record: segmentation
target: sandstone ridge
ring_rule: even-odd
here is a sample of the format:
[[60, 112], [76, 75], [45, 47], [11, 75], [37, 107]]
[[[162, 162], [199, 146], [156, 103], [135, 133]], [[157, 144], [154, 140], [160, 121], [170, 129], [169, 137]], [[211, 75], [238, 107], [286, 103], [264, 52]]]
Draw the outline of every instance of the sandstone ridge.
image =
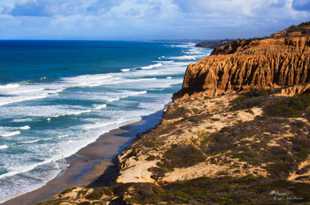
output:
[[291, 27], [281, 32], [274, 34], [270, 37], [261, 39], [243, 40], [232, 41], [215, 48], [211, 56], [206, 57], [194, 64], [189, 65], [184, 77], [183, 88], [179, 94], [192, 94], [196, 92], [204, 91], [208, 92], [209, 96], [218, 96], [226, 93], [230, 91], [238, 91], [252, 89], [276, 89], [287, 88], [298, 85], [304, 85], [310, 83], [310, 23], [305, 23], [298, 26]]

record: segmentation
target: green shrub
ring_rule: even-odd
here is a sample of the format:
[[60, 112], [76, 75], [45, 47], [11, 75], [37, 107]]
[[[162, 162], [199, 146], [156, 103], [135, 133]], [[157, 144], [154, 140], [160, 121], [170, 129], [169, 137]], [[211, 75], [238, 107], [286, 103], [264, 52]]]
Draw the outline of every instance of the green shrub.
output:
[[272, 91], [264, 90], [260, 90], [262, 91], [257, 90], [253, 90], [242, 94], [237, 98], [233, 101], [232, 108], [232, 110], [248, 109], [259, 106], [262, 106], [267, 97], [271, 92]]
[[182, 144], [178, 145], [174, 145], [164, 154], [163, 159], [164, 161], [159, 165], [162, 167], [168, 168], [168, 169], [189, 167], [201, 162], [205, 159], [202, 152], [196, 148], [192, 145], [189, 145]]
[[310, 95], [300, 95], [298, 96], [281, 98], [277, 99], [272, 103], [264, 108], [265, 113], [267, 116], [282, 117], [301, 117], [304, 113], [306, 116], [310, 109]]

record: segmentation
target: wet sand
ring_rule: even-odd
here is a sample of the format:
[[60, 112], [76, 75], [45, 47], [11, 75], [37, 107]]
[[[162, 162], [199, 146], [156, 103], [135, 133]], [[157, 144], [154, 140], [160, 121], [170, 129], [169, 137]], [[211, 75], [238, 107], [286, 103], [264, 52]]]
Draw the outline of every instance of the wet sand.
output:
[[78, 186], [95, 186], [106, 185], [112, 182], [114, 177], [117, 175], [117, 166], [115, 162], [115, 159], [118, 153], [131, 144], [134, 139], [139, 135], [153, 128], [160, 122], [162, 115], [162, 111], [161, 111], [145, 117], [140, 121], [111, 131], [99, 137], [94, 143], [90, 144], [75, 154], [66, 159], [69, 166], [65, 171], [49, 182], [44, 186], [34, 191], [21, 195], [2, 204], [5, 205], [33, 205], [39, 202], [49, 199], [54, 195], [71, 187]]

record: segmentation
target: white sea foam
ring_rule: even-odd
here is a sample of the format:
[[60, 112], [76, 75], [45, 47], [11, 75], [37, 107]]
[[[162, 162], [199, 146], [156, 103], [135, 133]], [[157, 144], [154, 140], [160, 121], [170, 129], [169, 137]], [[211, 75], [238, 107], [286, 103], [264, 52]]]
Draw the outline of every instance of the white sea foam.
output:
[[8, 145], [0, 145], [0, 150], [3, 150], [8, 148]]
[[17, 128], [11, 127], [0, 127], [0, 137], [7, 138], [12, 137], [18, 135], [22, 134], [21, 133], [21, 131], [16, 129]]
[[81, 110], [66, 112], [59, 114], [58, 114], [53, 117], [59, 117], [71, 115], [76, 115], [74, 116], [79, 115], [86, 113], [88, 113], [92, 112], [92, 109], [84, 109], [86, 110]]
[[46, 94], [38, 94], [37, 96], [33, 95], [34, 96], [16, 96], [10, 97], [0, 98], [0, 106], [6, 105], [9, 104], [21, 102], [26, 101], [42, 99], [48, 97], [48, 95]]
[[22, 141], [19, 143], [24, 144], [33, 144], [38, 142], [42, 140], [38, 139], [36, 140], [32, 140]]
[[[118, 85], [119, 89], [115, 89], [114, 91], [108, 92], [101, 92], [97, 91], [91, 92], [81, 92], [71, 93], [67, 95], [66, 94], [66, 98], [84, 100], [88, 100], [101, 101], [102, 103], [107, 102], [112, 102], [116, 101], [132, 96], [137, 96], [146, 94], [148, 92], [145, 90], [139, 91], [125, 90], [121, 90], [126, 87], [121, 85], [123, 84], [120, 84]], [[96, 111], [96, 107], [92, 107], [95, 109]], [[115, 87], [117, 86], [112, 86]]]
[[180, 56], [170, 57], [167, 59], [174, 60], [196, 60], [197, 59], [196, 56], [190, 55], [183, 55], [185, 56]]
[[129, 72], [131, 70], [129, 69], [121, 69], [122, 72]]
[[12, 122], [18, 122], [16, 123], [26, 122], [30, 122], [34, 119], [28, 118], [22, 118], [20, 119], [13, 119]]
[[177, 44], [167, 45], [167, 46], [175, 48], [190, 48], [195, 47], [195, 43], [182, 43], [184, 44], [180, 43], [182, 44]]
[[203, 54], [205, 49], [197, 47], [193, 47], [193, 48], [188, 49], [190, 50], [183, 51], [183, 53], [191, 55], [199, 55]]
[[20, 130], [27, 130], [31, 129], [31, 127], [27, 125], [25, 126], [19, 127]]
[[12, 84], [8, 84], [0, 85], [0, 90], [6, 90], [15, 89], [21, 86], [17, 83], [10, 83]]
[[154, 64], [146, 66], [141, 67], [141, 69], [146, 70], [147, 70], [160, 67], [164, 64], [161, 63], [158, 63]]
[[57, 176], [61, 171], [65, 169], [66, 165], [64, 160], [61, 160], [56, 162], [52, 162], [44, 166], [42, 166], [41, 170], [36, 171], [38, 172], [30, 173], [25, 173], [20, 175], [18, 174], [14, 175], [9, 178], [4, 179], [1, 184], [2, 190], [1, 188], [0, 197], [0, 203], [4, 202], [12, 198], [23, 194], [28, 192], [39, 188], [44, 185], [50, 180]]
[[118, 77], [115, 77], [111, 74], [94, 74], [92, 75], [83, 75], [74, 77], [64, 78], [62, 79], [61, 83], [63, 83], [63, 86], [68, 87], [94, 87], [102, 85], [114, 83], [117, 81], [122, 80]]
[[42, 99], [52, 95], [54, 95], [64, 90], [61, 86], [45, 84], [34, 84], [24, 83], [12, 89], [0, 89], [0, 95], [4, 95], [0, 98], [0, 106], [15, 103], [26, 101]]
[[113, 86], [116, 89], [125, 89], [123, 88], [130, 89], [142, 89], [146, 90], [153, 89], [158, 89], [167, 88], [180, 83], [181, 80], [182, 82], [182, 79], [174, 79], [170, 80], [159, 78], [144, 78], [139, 80], [138, 79], [135, 83], [129, 82], [125, 82], [117, 84]]
[[190, 46], [188, 50], [182, 51], [187, 55], [180, 56], [168, 57], [167, 59], [171, 60], [186, 61], [196, 61], [196, 60], [201, 58], [210, 54], [212, 50], [210, 49], [205, 49], [196, 47], [192, 47]]
[[105, 122], [99, 122], [83, 125], [83, 128], [81, 129], [87, 130], [100, 129], [98, 128], [103, 129], [108, 131], [119, 127], [124, 125], [139, 121], [141, 118], [137, 117], [139, 118], [125, 119], [121, 119]]
[[[123, 85], [132, 84], [136, 85], [138, 82], [140, 86], [154, 79], [147, 78], [140, 78], [146, 76], [156, 76], [156, 72], [160, 75], [160, 73], [164, 74], [164, 68], [168, 73], [170, 69], [167, 69], [168, 65], [164, 66], [163, 62], [159, 62], [148, 66], [141, 67], [141, 69], [145, 70], [143, 75], [141, 71], [137, 70], [129, 72], [114, 73], [106, 74], [102, 74], [84, 75], [73, 77], [64, 78], [59, 81], [52, 83], [44, 83], [34, 84], [24, 83], [14, 87], [13, 85], [8, 86], [7, 84], [5, 87], [7, 89], [0, 89], [0, 95], [4, 95], [0, 99], [0, 106], [27, 101], [39, 100], [57, 95], [65, 90], [69, 88], [78, 87], [94, 87], [112, 85]], [[167, 87], [171, 86], [166, 84], [165, 86]], [[162, 67], [162, 70], [158, 70], [158, 69]], [[184, 71], [179, 71], [180, 74]], [[172, 63], [169, 66], [173, 66]], [[157, 71], [156, 71], [154, 71], [155, 67]]]
[[[50, 158], [38, 163], [27, 164], [20, 166], [21, 165], [16, 165], [10, 169], [8, 173], [3, 174], [0, 176], [0, 180], [3, 179], [3, 182], [12, 182], [6, 186], [13, 188], [17, 181], [23, 180], [23, 185], [25, 184], [28, 186], [23, 186], [21, 192], [15, 193], [14, 190], [9, 192], [5, 192], [0, 193], [0, 201], [3, 202], [22, 193], [24, 193], [40, 187], [44, 185], [48, 181], [57, 176], [57, 174], [61, 172], [66, 166], [64, 162], [64, 166], [60, 166], [60, 161], [64, 158], [72, 155], [85, 146], [93, 142], [97, 139], [100, 134], [104, 133], [121, 126], [133, 122], [137, 121], [141, 118], [133, 118], [129, 119], [116, 120], [113, 122], [109, 122], [105, 124], [96, 124], [96, 126], [92, 124], [88, 125], [94, 127], [88, 127], [84, 125], [81, 129], [87, 130], [87, 133], [81, 134], [76, 134], [81, 137], [77, 139], [68, 139], [57, 144], [57, 153], [53, 154]], [[38, 173], [34, 171], [39, 167], [43, 166], [51, 166], [46, 172], [45, 177], [35, 176], [31, 174], [33, 172]], [[32, 179], [40, 179], [35, 185], [33, 181], [29, 181], [29, 176]], [[67, 136], [63, 135], [60, 139], [66, 139]], [[39, 174], [42, 174], [42, 171], [39, 171]], [[35, 147], [33, 143], [31, 147]]]
[[136, 96], [143, 95], [147, 93], [148, 92], [144, 90], [142, 91], [137, 91], [123, 90], [119, 91], [121, 92], [115, 93], [111, 93], [108, 95], [107, 96], [107, 101], [111, 102], [125, 98], [132, 96]]
[[21, 131], [13, 131], [9, 132], [9, 131], [4, 132], [6, 131], [0, 133], [0, 137], [2, 137], [6, 138], [15, 136], [21, 134]]
[[69, 136], [68, 134], [64, 134], [66, 135], [62, 135], [56, 136], [60, 139], [65, 138]]
[[107, 84], [112, 83], [116, 83], [122, 80], [118, 77], [113, 77], [108, 74], [98, 74], [96, 75], [86, 75], [68, 78], [64, 78], [60, 81], [52, 83], [47, 84], [49, 83], [31, 84], [27, 83], [21, 84], [17, 87], [9, 86], [5, 86], [5, 89], [0, 89], [0, 95], [4, 95], [0, 97], [0, 106], [27, 101], [30, 101], [42, 99], [56, 95], [61, 92], [68, 88], [75, 87], [93, 87]]
[[106, 108], [108, 106], [105, 104], [100, 104], [98, 105], [94, 105], [94, 109], [99, 110]]
[[[147, 70], [137, 70], [134, 72], [132, 72], [125, 77], [128, 77], [140, 78], [151, 77], [157, 77], [173, 75], [181, 75], [185, 72], [187, 64], [188, 63], [174, 62], [172, 63], [163, 63], [163, 65], [162, 66], [155, 69]], [[156, 81], [160, 79], [155, 79]]]
[[21, 116], [34, 117], [45, 117], [49, 118], [54, 117], [58, 117], [74, 115], [80, 115], [86, 113], [92, 112], [92, 109], [87, 108], [80, 106], [60, 105], [45, 105], [39, 106], [17, 106], [3, 107], [1, 110], [2, 115], [5, 116], [15, 117], [14, 118]]
[[60, 160], [59, 156], [56, 156], [54, 157], [41, 162], [28, 165], [24, 166], [18, 166], [18, 165], [13, 168], [12, 167], [12, 171], [10, 171], [4, 174], [0, 175], [0, 179], [6, 178], [12, 176], [22, 173], [28, 172], [39, 166], [50, 163], [55, 162], [58, 160]]

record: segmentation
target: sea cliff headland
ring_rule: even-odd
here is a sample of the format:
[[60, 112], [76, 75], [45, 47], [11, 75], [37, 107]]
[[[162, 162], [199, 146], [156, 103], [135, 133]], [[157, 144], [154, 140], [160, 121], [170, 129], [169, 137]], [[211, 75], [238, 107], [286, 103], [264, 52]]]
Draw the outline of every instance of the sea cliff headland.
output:
[[117, 157], [117, 175], [108, 186], [75, 187], [59, 194], [52, 200], [40, 204], [42, 205], [63, 204], [194, 204], [310, 204], [310, 49], [310, 22], [289, 28], [262, 39], [241, 40], [225, 42], [215, 48], [211, 55], [188, 67], [184, 79], [182, 90], [175, 94], [173, 101], [167, 107], [159, 125], [141, 136], [130, 146]]

